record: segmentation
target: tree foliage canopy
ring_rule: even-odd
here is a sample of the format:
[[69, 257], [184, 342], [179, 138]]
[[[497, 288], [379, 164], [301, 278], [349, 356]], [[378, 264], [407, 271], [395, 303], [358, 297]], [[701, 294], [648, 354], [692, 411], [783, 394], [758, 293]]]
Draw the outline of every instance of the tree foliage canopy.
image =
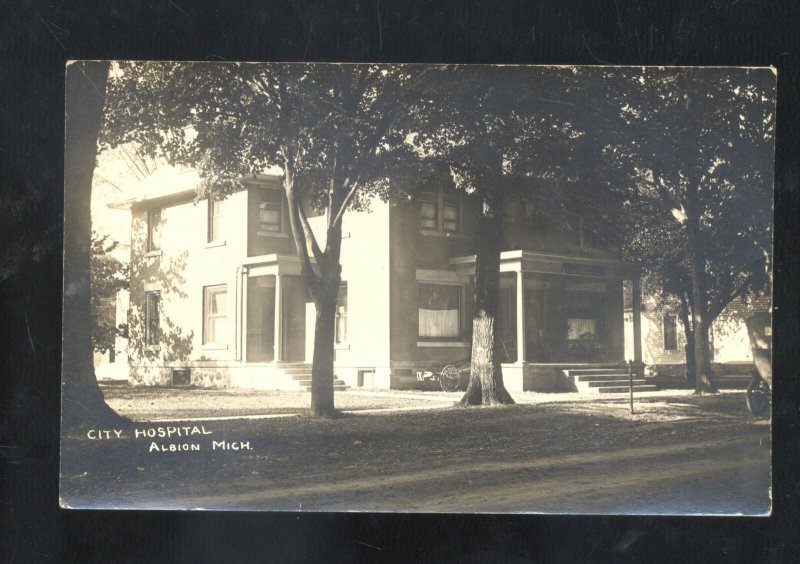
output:
[[712, 321], [732, 299], [768, 288], [772, 233], [772, 161], [774, 134], [774, 76], [768, 70], [722, 69], [647, 69], [634, 73], [620, 73], [614, 80], [624, 89], [626, 103], [621, 106], [618, 141], [605, 147], [605, 156], [617, 172], [620, 184], [630, 193], [625, 214], [628, 258], [644, 262], [655, 280], [669, 293], [677, 294], [684, 290], [690, 271], [688, 260], [693, 248], [702, 254], [706, 279], [706, 301], [701, 305]]
[[94, 351], [103, 353], [112, 350], [115, 345], [115, 338], [125, 332], [126, 324], [116, 324], [116, 302], [118, 293], [129, 288], [129, 265], [112, 256], [119, 243], [112, 240], [107, 236], [101, 236], [93, 233], [91, 244], [90, 267], [91, 289], [92, 343]]

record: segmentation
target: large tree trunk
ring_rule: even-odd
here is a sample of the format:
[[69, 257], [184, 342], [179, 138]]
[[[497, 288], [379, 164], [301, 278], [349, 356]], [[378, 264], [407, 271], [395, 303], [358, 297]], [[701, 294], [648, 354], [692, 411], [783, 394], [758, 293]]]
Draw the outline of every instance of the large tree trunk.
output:
[[109, 63], [93, 62], [70, 63], [66, 72], [65, 208], [63, 329], [62, 424], [64, 428], [93, 425], [119, 425], [124, 420], [107, 405], [97, 382], [93, 366], [93, 352], [91, 342], [90, 272], [91, 218], [90, 210], [92, 182], [97, 150], [97, 141], [103, 114], [105, 86], [108, 77]]
[[474, 289], [474, 300], [472, 345], [470, 377], [467, 389], [459, 404], [460, 406], [479, 405], [489, 406], [515, 403], [504, 386], [500, 361], [498, 354], [500, 337], [497, 326], [497, 317], [499, 301], [500, 261], [502, 226], [502, 209], [501, 194], [494, 188], [481, 195], [482, 209], [478, 219], [476, 243], [476, 265]]
[[717, 388], [713, 380], [711, 369], [708, 315], [706, 309], [707, 298], [706, 291], [705, 262], [699, 246], [697, 225], [689, 217], [687, 230], [690, 256], [691, 295], [692, 309], [692, 324], [694, 340], [695, 366], [696, 381], [695, 386], [695, 393], [700, 394], [717, 392]]
[[[311, 406], [311, 416], [334, 416], [336, 412], [334, 404], [334, 356], [335, 320], [338, 290], [341, 278], [340, 274], [341, 268], [337, 259], [334, 264], [321, 264], [321, 281], [319, 293], [315, 300], [316, 313], [312, 373]], [[341, 246], [341, 229], [329, 231], [328, 236], [337, 237], [332, 231], [338, 232], [338, 240], [329, 242], [339, 247]]]
[[[301, 261], [301, 271], [302, 277], [314, 301], [316, 313], [315, 319], [310, 412], [313, 417], [333, 416], [337, 413], [334, 403], [334, 350], [336, 305], [341, 276], [341, 266], [340, 262], [342, 235], [341, 222], [328, 225], [324, 253], [316, 245], [316, 241], [304, 221], [304, 216], [301, 212], [302, 203], [294, 185], [294, 176], [292, 167], [286, 167], [284, 185], [289, 203], [291, 228], [297, 251]], [[332, 189], [328, 216], [342, 204], [341, 190], [337, 191]], [[317, 258], [316, 273], [311, 264], [309, 251]]]
[[688, 383], [694, 387], [696, 383], [695, 344], [694, 333], [690, 321], [690, 309], [687, 296], [682, 293], [681, 298], [681, 319], [684, 329], [686, 342], [685, 349], [685, 362], [686, 372], [685, 376]]

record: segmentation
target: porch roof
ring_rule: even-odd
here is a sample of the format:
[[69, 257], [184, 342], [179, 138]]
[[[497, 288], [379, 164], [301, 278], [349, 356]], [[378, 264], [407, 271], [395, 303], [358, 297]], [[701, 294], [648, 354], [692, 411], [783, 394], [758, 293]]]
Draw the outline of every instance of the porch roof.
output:
[[[515, 272], [553, 274], [583, 277], [617, 279], [639, 279], [641, 275], [641, 264], [629, 262], [609, 258], [582, 256], [520, 249], [502, 252], [500, 260], [500, 272]], [[461, 271], [474, 271], [476, 255], [469, 255], [451, 258], [449, 263]]]
[[[282, 275], [299, 276], [301, 272], [300, 260], [296, 255], [288, 254], [271, 254], [249, 257], [242, 262], [242, 266], [247, 269], [248, 276], [275, 275]], [[315, 264], [315, 260], [311, 259], [312, 264]]]

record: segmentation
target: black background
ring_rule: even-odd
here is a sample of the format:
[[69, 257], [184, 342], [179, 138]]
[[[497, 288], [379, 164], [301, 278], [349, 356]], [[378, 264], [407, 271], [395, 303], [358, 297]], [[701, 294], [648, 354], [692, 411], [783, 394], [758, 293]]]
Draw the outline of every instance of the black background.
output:
[[[797, 348], [798, 180], [800, 13], [797, 2], [726, 0], [707, 1], [513, 2], [306, 1], [203, 3], [185, 1], [92, 0], [65, 3], [41, 1], [0, 2], [0, 287], [0, 379], [2, 386], [0, 421], [2, 560], [9, 561], [362, 561], [655, 561], [798, 562], [798, 455], [800, 451]], [[780, 70], [776, 166], [775, 316], [774, 509], [772, 518], [699, 518], [348, 514], [297, 514], [62, 511], [57, 502], [63, 135], [63, 79], [65, 60], [89, 58], [322, 61], [382, 61], [492, 63], [774, 65]]]

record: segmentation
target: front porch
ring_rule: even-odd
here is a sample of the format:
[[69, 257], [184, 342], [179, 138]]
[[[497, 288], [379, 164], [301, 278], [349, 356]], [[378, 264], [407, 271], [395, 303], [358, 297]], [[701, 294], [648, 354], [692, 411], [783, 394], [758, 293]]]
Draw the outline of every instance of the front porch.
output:
[[286, 363], [302, 363], [311, 358], [308, 353], [313, 345], [313, 335], [314, 309], [304, 283], [300, 277], [299, 259], [293, 255], [274, 254], [249, 258], [239, 269], [239, 280], [237, 286], [236, 358], [250, 364], [268, 364], [278, 367]]
[[[504, 383], [509, 391], [576, 392], [574, 380], [569, 374], [570, 370], [614, 368], [617, 373], [627, 360], [633, 360], [636, 374], [642, 376], [641, 326], [639, 313], [641, 306], [640, 273], [638, 265], [614, 260], [518, 250], [501, 253], [500, 307], [498, 315]], [[625, 352], [623, 287], [626, 280], [633, 311], [633, 351]], [[453, 258], [450, 262], [461, 273], [474, 275], [475, 256]]]

